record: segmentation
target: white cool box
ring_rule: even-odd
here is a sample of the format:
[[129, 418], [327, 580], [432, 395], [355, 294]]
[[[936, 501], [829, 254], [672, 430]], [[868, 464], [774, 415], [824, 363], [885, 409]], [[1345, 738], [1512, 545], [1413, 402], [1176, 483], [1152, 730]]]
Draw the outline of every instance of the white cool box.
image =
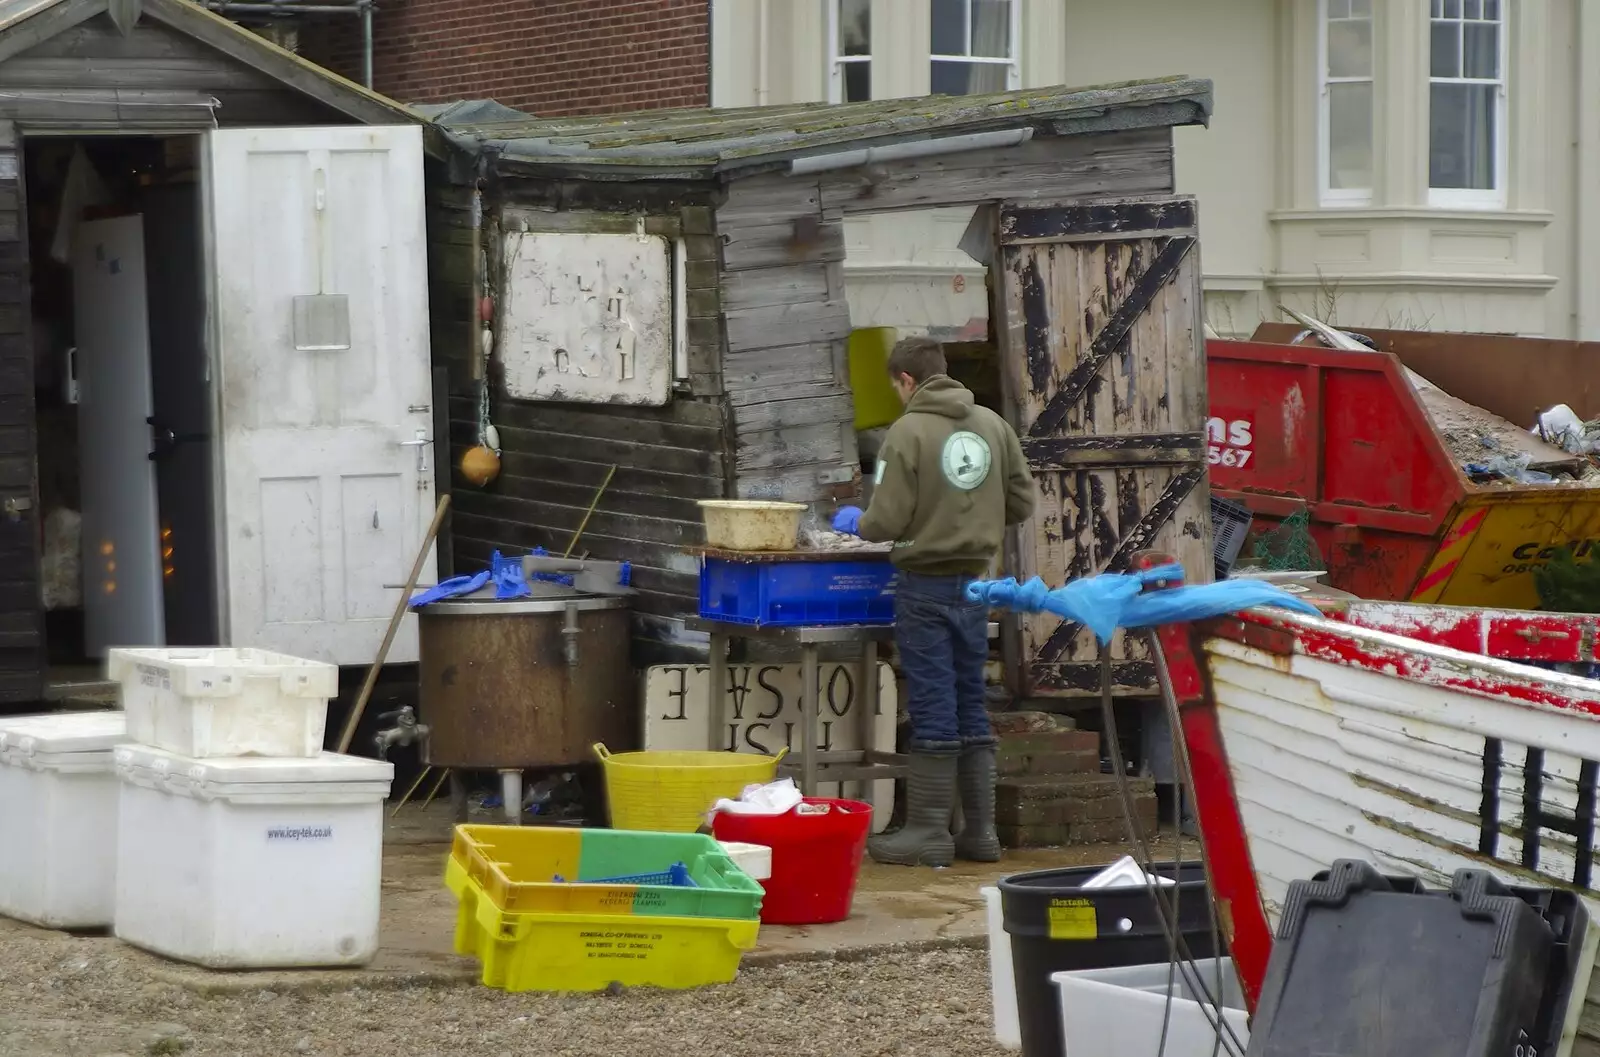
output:
[[51, 927], [112, 927], [119, 939], [166, 956], [214, 968], [240, 969], [362, 965], [377, 952], [382, 848], [382, 805], [394, 776], [391, 763], [321, 752], [327, 701], [337, 690], [333, 667], [254, 650], [116, 650], [107, 666], [122, 683], [126, 711], [22, 717], [0, 723], [0, 914]]
[[392, 781], [392, 764], [329, 753], [313, 759], [245, 758], [197, 760], [146, 747], [123, 745], [114, 754], [120, 793], [113, 930], [119, 939], [161, 954], [213, 968], [277, 968], [358, 965], [370, 960], [377, 950], [382, 848], [382, 803]]
[[111, 924], [116, 835], [117, 781], [113, 767], [113, 746], [125, 740], [125, 718], [119, 711], [17, 717], [0, 720], [0, 914], [50, 928], [99, 928]]

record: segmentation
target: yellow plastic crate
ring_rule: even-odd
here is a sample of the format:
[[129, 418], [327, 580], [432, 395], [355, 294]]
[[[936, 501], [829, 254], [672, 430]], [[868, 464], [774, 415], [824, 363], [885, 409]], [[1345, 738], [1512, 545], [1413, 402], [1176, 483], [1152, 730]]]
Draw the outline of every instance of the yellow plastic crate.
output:
[[682, 989], [729, 982], [736, 976], [743, 953], [755, 946], [760, 922], [723, 919], [538, 913], [505, 914], [463, 869], [448, 871], [447, 884], [459, 901], [454, 944], [456, 953], [477, 958], [482, 963], [482, 984], [509, 992], [540, 991], [600, 991], [613, 984]]
[[[735, 864], [712, 837], [699, 834], [643, 833], [558, 827], [475, 825], [456, 825], [447, 872], [462, 871], [506, 914], [558, 913], [751, 919], [758, 918], [764, 890]], [[596, 884], [596, 878], [665, 873], [675, 861], [684, 863], [695, 885], [687, 888], [649, 882]]]

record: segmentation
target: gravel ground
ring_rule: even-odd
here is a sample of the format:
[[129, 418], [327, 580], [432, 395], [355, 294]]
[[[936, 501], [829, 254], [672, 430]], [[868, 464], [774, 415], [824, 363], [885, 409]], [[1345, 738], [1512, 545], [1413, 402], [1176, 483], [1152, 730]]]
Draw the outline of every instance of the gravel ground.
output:
[[871, 1055], [952, 1053], [978, 1057], [1005, 1054], [992, 1040], [986, 955], [980, 949], [888, 954], [857, 961], [790, 964], [744, 971], [732, 985], [689, 992], [634, 990], [615, 996], [504, 995], [478, 986], [205, 996], [151, 978], [147, 960], [109, 939], [76, 937], [0, 924], [0, 1057], [143, 1057], [149, 1055], [293, 1057], [298, 1054], [469, 1057], [611, 1057], [627, 1053], [673, 1053], [703, 1057]]

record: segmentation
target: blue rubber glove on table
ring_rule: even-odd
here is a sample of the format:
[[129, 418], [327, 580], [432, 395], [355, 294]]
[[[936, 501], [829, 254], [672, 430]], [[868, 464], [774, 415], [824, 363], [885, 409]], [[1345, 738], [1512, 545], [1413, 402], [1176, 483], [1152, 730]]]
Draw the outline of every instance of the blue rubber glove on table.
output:
[[863, 512], [861, 508], [854, 506], [846, 506], [840, 508], [835, 515], [832, 522], [832, 527], [834, 531], [850, 535], [859, 535], [859, 525]]

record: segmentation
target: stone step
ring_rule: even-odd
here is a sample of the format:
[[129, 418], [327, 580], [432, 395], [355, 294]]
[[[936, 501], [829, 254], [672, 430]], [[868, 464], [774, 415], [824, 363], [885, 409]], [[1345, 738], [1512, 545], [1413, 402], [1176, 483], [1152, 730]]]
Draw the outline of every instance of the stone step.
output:
[[[1127, 836], [1118, 780], [1114, 775], [1087, 774], [1083, 775], [1007, 778], [996, 784], [996, 820], [1001, 842], [1009, 848], [1042, 847], [1124, 840]], [[1146, 836], [1153, 835], [1157, 827], [1157, 804], [1153, 783], [1149, 779], [1129, 778], [1135, 819]]]
[[1091, 731], [1062, 730], [1049, 732], [1004, 734], [1000, 736], [996, 754], [998, 773], [1003, 777], [1076, 775], [1081, 774], [1097, 774], [1100, 769], [1099, 734]]

